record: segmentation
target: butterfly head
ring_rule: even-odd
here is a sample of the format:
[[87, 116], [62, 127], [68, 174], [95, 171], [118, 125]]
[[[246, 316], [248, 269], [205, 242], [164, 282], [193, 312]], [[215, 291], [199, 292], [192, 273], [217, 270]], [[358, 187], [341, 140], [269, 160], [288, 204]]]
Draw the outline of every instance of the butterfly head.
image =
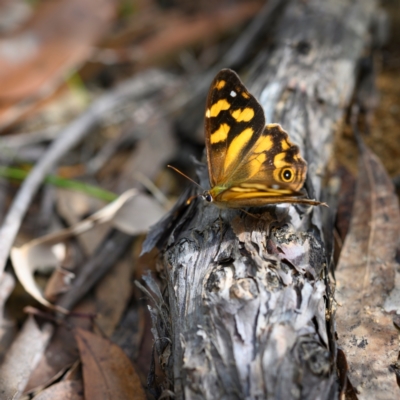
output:
[[214, 201], [214, 199], [211, 193], [209, 192], [211, 191], [204, 191], [201, 196], [204, 200], [210, 203]]

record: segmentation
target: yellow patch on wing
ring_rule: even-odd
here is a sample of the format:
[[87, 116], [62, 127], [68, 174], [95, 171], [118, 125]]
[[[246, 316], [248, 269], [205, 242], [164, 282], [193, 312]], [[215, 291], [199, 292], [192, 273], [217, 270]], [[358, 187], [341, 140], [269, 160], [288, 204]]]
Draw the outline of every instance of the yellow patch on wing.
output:
[[253, 152], [257, 154], [260, 153], [271, 150], [272, 149], [274, 144], [272, 139], [270, 135], [266, 135], [268, 136], [260, 136], [255, 145], [254, 148]]
[[[285, 189], [277, 190], [269, 188], [265, 191], [251, 191], [249, 192], [245, 191], [233, 190], [237, 187], [232, 187], [227, 191], [222, 193], [219, 200], [228, 202], [237, 200], [246, 199], [251, 200], [251, 205], [255, 206], [258, 205], [263, 205], [267, 203], [265, 200], [276, 197], [280, 197], [284, 196], [293, 195], [293, 191], [289, 189]], [[259, 199], [260, 201], [255, 200]]]
[[283, 152], [275, 155], [274, 160], [274, 165], [276, 169], [280, 169], [288, 165], [285, 159], [286, 154]]
[[254, 192], [254, 189], [249, 188], [245, 188], [239, 187], [235, 186], [237, 187], [233, 187], [229, 190], [236, 192]]
[[248, 183], [244, 182], [240, 184], [240, 187], [248, 189], [263, 191], [267, 190], [269, 188], [265, 185], [256, 183]]
[[223, 80], [221, 80], [217, 82], [214, 87], [218, 90], [222, 89], [225, 85], [227, 83]]
[[222, 110], [227, 110], [229, 109], [231, 105], [230, 104], [227, 100], [223, 99], [221, 99], [216, 103], [212, 105], [209, 111], [210, 111], [210, 117], [217, 117]]
[[228, 134], [230, 130], [230, 126], [228, 124], [222, 123], [216, 131], [211, 134], [210, 140], [212, 144], [218, 143], [221, 142], [226, 141]]
[[231, 113], [233, 117], [237, 122], [241, 122], [243, 121], [247, 122], [251, 120], [254, 116], [254, 109], [250, 108], [246, 108], [242, 110], [240, 109], [239, 109], [232, 112]]
[[237, 162], [237, 159], [244, 148], [251, 138], [254, 132], [252, 128], [247, 128], [238, 135], [233, 139], [227, 151], [227, 152], [224, 164], [224, 169], [226, 172], [233, 163]]
[[244, 98], [249, 99], [250, 97], [250, 95], [248, 93], [244, 92], [241, 93], [241, 94]]
[[[283, 151], [282, 153], [278, 153], [274, 158], [274, 163], [275, 169], [273, 172], [274, 179], [278, 182], [282, 182], [282, 179], [280, 175], [283, 168], [291, 165], [285, 161], [285, 155], [286, 155]], [[293, 190], [296, 190], [297, 186], [296, 188], [293, 188]]]
[[266, 159], [266, 154], [264, 153], [262, 153], [257, 156], [257, 157], [253, 159], [247, 164], [248, 178], [248, 179], [252, 177], [257, 174], [260, 170], [262, 166]]
[[282, 140], [281, 142], [281, 146], [283, 151], [288, 150], [291, 146], [291, 144], [286, 140]]
[[251, 152], [255, 155], [247, 163], [248, 179], [259, 173], [263, 163], [267, 160], [266, 152], [272, 149], [274, 145], [272, 138], [268, 135], [264, 136], [260, 136]]

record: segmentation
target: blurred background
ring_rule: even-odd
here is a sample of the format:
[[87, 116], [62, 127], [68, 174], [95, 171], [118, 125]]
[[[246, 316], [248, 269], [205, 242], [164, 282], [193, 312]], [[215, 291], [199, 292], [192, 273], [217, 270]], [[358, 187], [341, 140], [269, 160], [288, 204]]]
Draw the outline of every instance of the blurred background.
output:
[[[248, 66], [265, 44], [263, 25], [268, 5], [264, 0], [157, 0], [0, 0], [0, 222], [4, 221], [8, 208], [31, 169], [51, 152], [53, 140], [62, 138], [57, 163], [33, 197], [14, 244], [18, 248], [41, 236], [61, 231], [61, 236], [40, 246], [26, 247], [16, 255], [21, 262], [20, 271], [13, 270], [9, 261], [0, 284], [0, 361], [13, 357], [15, 367], [12, 371], [24, 385], [24, 398], [34, 398], [44, 388], [61, 391], [52, 398], [60, 398], [67, 393], [82, 393], [82, 383], [79, 359], [84, 341], [72, 328], [81, 327], [108, 338], [126, 354], [131, 366], [119, 365], [117, 371], [128, 371], [138, 377], [135, 384], [139, 392], [146, 385], [149, 399], [157, 395], [162, 374], [155, 360], [147, 297], [134, 283], [149, 271], [157, 272], [157, 259], [155, 251], [139, 258], [145, 231], [169, 210], [188, 184], [186, 180], [165, 166], [172, 164], [195, 178], [195, 164], [192, 157], [202, 159], [204, 147], [203, 116], [208, 87], [213, 77], [222, 68], [233, 68], [245, 79]], [[381, 1], [382, 43], [372, 53], [367, 52], [361, 66], [369, 71], [365, 91], [366, 110], [370, 123], [365, 140], [382, 161], [399, 191], [400, 181], [400, 11], [398, 0]], [[353, 177], [357, 169], [357, 147], [350, 128], [345, 122], [338, 133], [331, 167]], [[131, 188], [138, 190], [120, 207], [122, 214], [105, 211], [107, 221], [78, 236], [79, 229], [63, 232], [99, 210]], [[89, 262], [107, 265], [84, 290], [60, 301], [69, 290], [71, 282]], [[31, 341], [21, 342], [10, 356], [10, 347], [24, 330], [33, 338], [38, 333], [44, 346], [35, 350], [40, 356], [27, 375], [21, 375], [20, 368], [28, 350], [33, 351]], [[58, 319], [43, 306], [46, 300], [73, 311], [72, 317]], [[46, 335], [46, 324], [55, 318], [57, 322]], [[27, 326], [27, 315], [36, 315], [35, 322]], [[121, 226], [126, 228], [123, 235], [112, 230]], [[109, 355], [115, 350], [109, 342], [98, 347], [110, 346]], [[62, 248], [54, 249], [54, 243], [62, 241]]]

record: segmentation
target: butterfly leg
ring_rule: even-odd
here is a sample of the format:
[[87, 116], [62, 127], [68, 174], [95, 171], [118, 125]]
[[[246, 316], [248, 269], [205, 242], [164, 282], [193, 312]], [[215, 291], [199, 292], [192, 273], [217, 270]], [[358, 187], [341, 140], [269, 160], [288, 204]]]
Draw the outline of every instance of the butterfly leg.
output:
[[258, 219], [262, 219], [262, 217], [258, 216], [247, 211], [241, 208], [239, 210], [251, 217], [260, 220]]

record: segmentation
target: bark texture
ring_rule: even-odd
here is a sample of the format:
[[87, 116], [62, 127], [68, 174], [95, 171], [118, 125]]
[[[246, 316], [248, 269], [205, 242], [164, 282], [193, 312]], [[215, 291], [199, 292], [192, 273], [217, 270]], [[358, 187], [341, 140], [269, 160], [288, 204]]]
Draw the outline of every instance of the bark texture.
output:
[[[147, 240], [148, 247], [155, 243], [162, 247], [162, 262], [167, 288], [164, 298], [158, 293], [157, 307], [151, 309], [157, 348], [178, 399], [337, 399], [338, 387], [335, 366], [335, 348], [329, 331], [333, 321], [326, 321], [327, 282], [323, 279], [327, 271], [327, 254], [322, 227], [322, 208], [284, 205], [249, 210], [256, 218], [237, 210], [221, 210], [198, 199], [186, 207], [178, 207], [155, 228]], [[306, 187], [310, 198], [321, 199], [321, 180], [330, 152], [333, 135], [351, 98], [356, 80], [357, 62], [367, 44], [369, 27], [375, 5], [373, 0], [316, 0], [304, 1], [292, 0], [274, 8], [276, 14], [265, 38], [265, 46], [252, 65], [247, 77], [241, 77], [264, 108], [267, 121], [280, 123], [295, 143], [299, 145], [309, 165]], [[202, 187], [208, 187], [207, 167], [198, 166]], [[156, 290], [148, 277], [147, 282]]]

